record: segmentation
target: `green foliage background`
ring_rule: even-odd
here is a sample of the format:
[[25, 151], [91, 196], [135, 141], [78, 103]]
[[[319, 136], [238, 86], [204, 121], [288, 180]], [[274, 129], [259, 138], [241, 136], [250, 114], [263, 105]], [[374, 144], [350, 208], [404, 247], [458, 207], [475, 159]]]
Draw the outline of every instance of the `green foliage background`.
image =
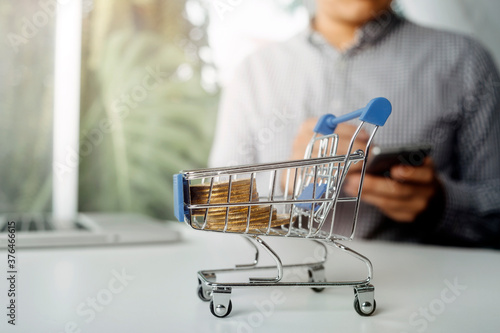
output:
[[[195, 40], [189, 38], [194, 28], [197, 33], [204, 31], [203, 27], [194, 27], [185, 18], [184, 1], [165, 2], [159, 1], [141, 1], [138, 5], [133, 1], [115, 1], [111, 6], [108, 0], [99, 0], [88, 19], [87, 26], [86, 51], [83, 58], [83, 72], [87, 73], [82, 84], [81, 143], [89, 143], [93, 133], [99, 132], [99, 123], [107, 119], [112, 125], [111, 132], [102, 134], [102, 142], [92, 145], [92, 153], [81, 158], [79, 183], [80, 194], [79, 206], [81, 211], [122, 211], [141, 212], [161, 218], [173, 218], [172, 175], [184, 169], [197, 168], [206, 166], [212, 140], [218, 97], [218, 93], [208, 92], [202, 86], [201, 67], [211, 65], [202, 62], [198, 55], [199, 48], [207, 44], [204, 36]], [[147, 92], [146, 99], [132, 99], [132, 108], [119, 100], [125, 95], [131, 95], [143, 86], [142, 82], [151, 70], [159, 70], [167, 76], [158, 86]], [[181, 67], [192, 75], [179, 75]]]
[[[204, 89], [201, 73], [202, 69], [212, 66], [199, 58], [199, 49], [207, 46], [206, 31], [207, 19], [195, 26], [187, 19], [184, 0], [163, 1], [159, 0], [84, 0], [80, 135], [81, 151], [79, 170], [79, 211], [127, 211], [144, 213], [161, 218], [172, 218], [172, 175], [183, 169], [205, 167], [211, 145], [218, 97], [218, 90]], [[54, 19], [52, 19], [15, 51], [7, 38], [2, 38], [0, 60], [0, 212], [50, 212], [52, 189], [52, 138]], [[10, 33], [22, 34], [24, 19], [31, 20], [34, 14], [42, 10], [38, 0], [0, 1], [0, 36], [5, 37]], [[117, 107], [122, 95], [132, 94], [148, 73], [149, 68], [168, 73], [168, 77], [125, 113], [119, 113]], [[102, 131], [100, 124], [105, 121], [112, 123], [111, 131]], [[179, 75], [179, 68], [188, 69], [188, 75]], [[191, 4], [203, 9], [201, 2], [190, 0]]]
[[[50, 21], [41, 28], [32, 25], [27, 31], [27, 22], [39, 10], [34, 0], [20, 0], [16, 1], [0, 1], [0, 148], [0, 213], [15, 212], [49, 212], [51, 208], [52, 184], [52, 141], [53, 73], [54, 22]], [[27, 32], [29, 37], [23, 37], [23, 31]]]

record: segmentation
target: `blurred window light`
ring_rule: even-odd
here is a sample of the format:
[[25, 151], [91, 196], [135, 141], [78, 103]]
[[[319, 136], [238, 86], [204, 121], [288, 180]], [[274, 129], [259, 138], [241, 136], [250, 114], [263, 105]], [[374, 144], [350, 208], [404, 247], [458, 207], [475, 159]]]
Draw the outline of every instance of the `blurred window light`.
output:
[[0, 114], [1, 120], [0, 125], [0, 195], [0, 214], [22, 212], [50, 212], [52, 203], [52, 143], [54, 56], [55, 30], [55, 6], [42, 6], [38, 1], [28, 0], [0, 1], [0, 35], [5, 37], [0, 59]]
[[210, 24], [208, 30], [209, 42], [212, 49], [214, 62], [218, 70], [219, 83], [223, 86], [229, 82], [235, 69], [245, 57], [259, 48], [273, 42], [285, 40], [302, 31], [308, 25], [310, 16], [305, 2], [294, 0], [265, 0], [215, 1], [205, 0], [210, 14]]

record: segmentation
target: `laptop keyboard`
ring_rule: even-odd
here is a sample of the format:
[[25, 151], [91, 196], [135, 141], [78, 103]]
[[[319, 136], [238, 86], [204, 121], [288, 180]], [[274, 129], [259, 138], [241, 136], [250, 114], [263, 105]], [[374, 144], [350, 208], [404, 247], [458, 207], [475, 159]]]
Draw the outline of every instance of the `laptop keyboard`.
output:
[[158, 223], [153, 219], [139, 214], [123, 213], [79, 213], [72, 223], [59, 223], [54, 220], [51, 213], [2, 213], [0, 217], [0, 249], [8, 244], [8, 225], [11, 220], [16, 222], [16, 232], [20, 238], [16, 238], [16, 246], [27, 248], [78, 246], [120, 245], [131, 244], [167, 243], [179, 241], [180, 237], [178, 231], [166, 229], [163, 223]]
[[41, 214], [9, 214], [0, 216], [0, 233], [6, 233], [8, 228], [7, 227], [9, 221], [16, 221], [16, 232], [21, 232], [52, 231], [55, 230], [54, 226], [49, 215]]

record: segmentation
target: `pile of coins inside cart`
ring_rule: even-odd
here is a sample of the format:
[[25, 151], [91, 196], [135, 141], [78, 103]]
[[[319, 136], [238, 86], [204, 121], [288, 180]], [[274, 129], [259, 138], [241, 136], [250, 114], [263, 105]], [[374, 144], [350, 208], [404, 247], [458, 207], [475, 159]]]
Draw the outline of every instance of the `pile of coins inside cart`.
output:
[[[273, 208], [269, 205], [255, 205], [249, 206], [248, 203], [259, 202], [259, 196], [255, 179], [253, 179], [252, 190], [250, 178], [241, 180], [235, 180], [231, 182], [231, 192], [229, 198], [229, 203], [243, 203], [240, 205], [229, 207], [213, 207], [206, 209], [192, 209], [192, 215], [206, 217], [206, 225], [205, 229], [216, 230], [224, 230], [227, 216], [227, 231], [241, 232], [247, 230], [247, 221], [249, 221], [249, 230], [267, 228], [271, 220], [271, 227], [275, 227], [289, 223], [289, 214], [277, 214], [276, 208]], [[228, 204], [229, 182], [214, 182], [210, 191], [211, 186], [210, 183], [199, 184], [190, 186], [191, 205], [206, 204]]]

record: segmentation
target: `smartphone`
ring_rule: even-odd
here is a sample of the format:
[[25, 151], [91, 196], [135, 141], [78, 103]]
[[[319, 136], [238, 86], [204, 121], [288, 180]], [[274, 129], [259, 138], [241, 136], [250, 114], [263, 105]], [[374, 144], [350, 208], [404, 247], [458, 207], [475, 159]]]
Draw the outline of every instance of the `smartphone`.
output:
[[413, 166], [420, 166], [423, 164], [425, 157], [429, 155], [432, 149], [431, 145], [425, 144], [419, 144], [415, 145], [398, 147], [373, 147], [368, 158], [366, 173], [384, 176], [388, 171], [389, 173], [391, 167], [399, 164]]

